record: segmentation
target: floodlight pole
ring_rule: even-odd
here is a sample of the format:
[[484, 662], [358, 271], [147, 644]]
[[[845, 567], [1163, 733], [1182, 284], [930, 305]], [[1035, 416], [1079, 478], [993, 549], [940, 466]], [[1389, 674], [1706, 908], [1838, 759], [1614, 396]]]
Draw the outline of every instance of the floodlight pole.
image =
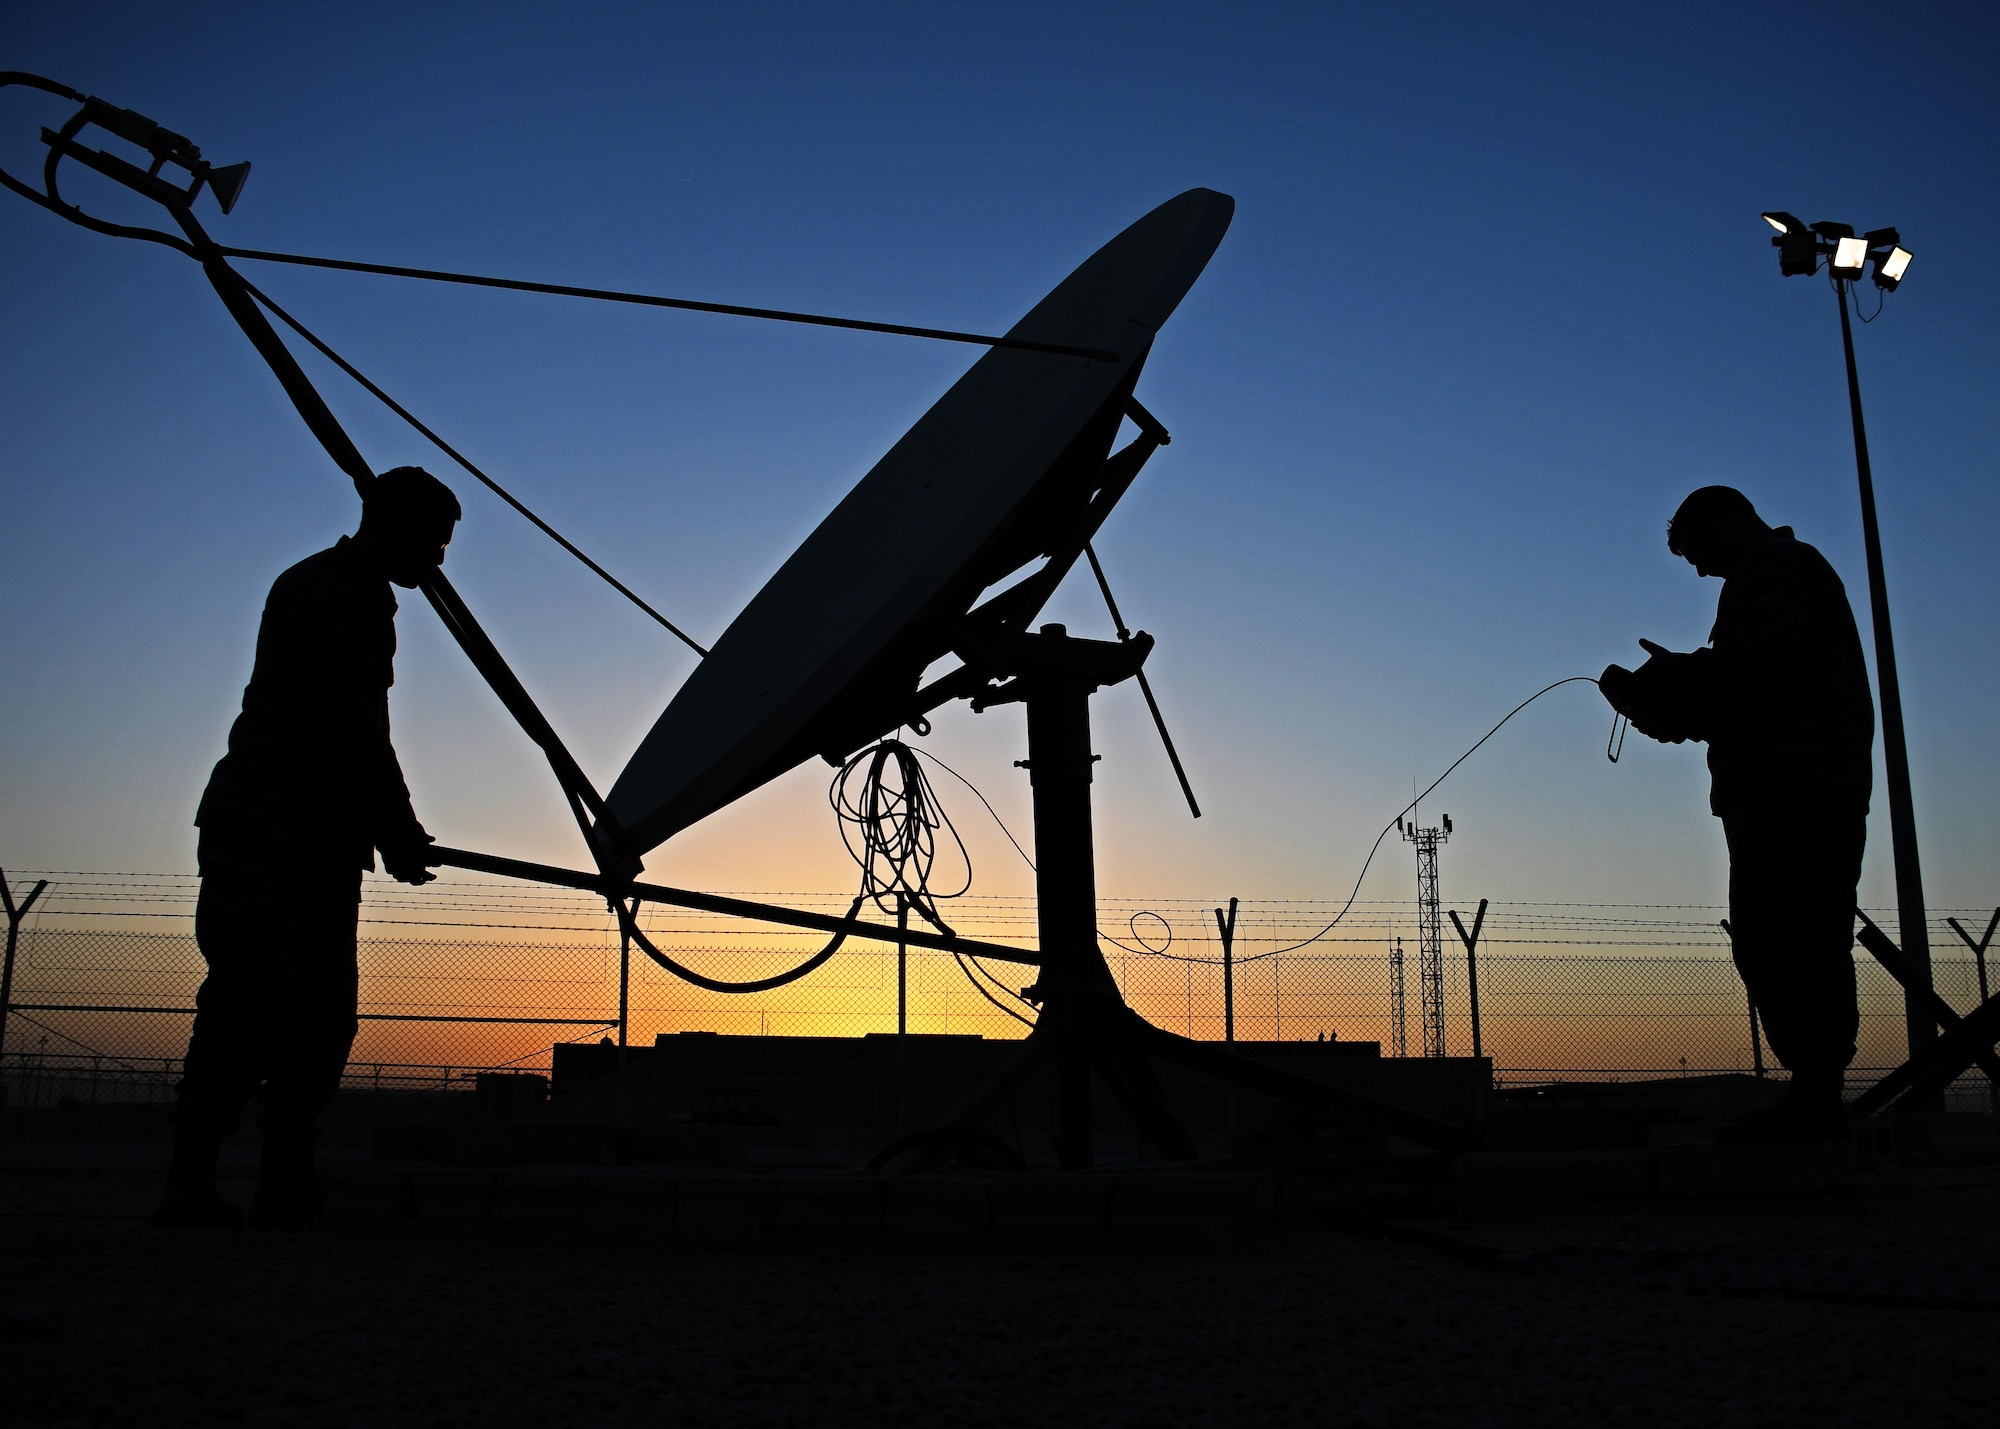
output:
[[[1882, 725], [1901, 947], [1908, 970], [1926, 994], [1932, 989], [1932, 967], [1918, 845], [1915, 828], [1906, 738], [1872, 477], [1852, 333], [1847, 280], [1832, 280], [1839, 309], [1862, 517]], [[1936, 1038], [1938, 1029], [1922, 994], [1914, 987], [1905, 990], [1907, 1045], [1913, 1057]]]

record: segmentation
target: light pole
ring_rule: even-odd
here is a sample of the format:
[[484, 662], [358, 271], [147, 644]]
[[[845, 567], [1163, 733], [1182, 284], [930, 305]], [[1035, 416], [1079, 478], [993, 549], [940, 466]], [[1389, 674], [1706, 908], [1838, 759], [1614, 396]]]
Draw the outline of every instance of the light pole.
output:
[[[1839, 309], [1860, 498], [1882, 725], [1902, 954], [1926, 993], [1931, 987], [1931, 963], [1919, 853], [1915, 829], [1905, 731], [1872, 478], [1853, 343], [1848, 291], [1871, 263], [1873, 283], [1886, 294], [1898, 288], [1912, 259], [1895, 228], [1876, 229], [1858, 237], [1850, 225], [1824, 221], [1808, 225], [1781, 210], [1761, 215], [1776, 232], [1771, 244], [1779, 250], [1782, 276], [1809, 276], [1818, 272], [1823, 258]], [[1937, 1027], [1918, 990], [1907, 990], [1905, 996], [1908, 1045], [1912, 1056], [1936, 1037]]]

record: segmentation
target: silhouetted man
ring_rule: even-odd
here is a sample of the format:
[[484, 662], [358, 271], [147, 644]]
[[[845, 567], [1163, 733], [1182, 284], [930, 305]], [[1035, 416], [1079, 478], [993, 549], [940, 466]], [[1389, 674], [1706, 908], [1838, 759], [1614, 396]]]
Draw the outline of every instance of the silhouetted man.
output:
[[1669, 548], [1704, 575], [1724, 578], [1708, 648], [1679, 655], [1642, 640], [1651, 658], [1636, 672], [1610, 665], [1600, 678], [1603, 694], [1641, 733], [1669, 742], [1707, 741], [1712, 810], [1722, 821], [1730, 855], [1730, 918], [1734, 961], [1754, 1002], [1773, 1052], [1792, 1075], [1784, 1098], [1768, 1112], [1716, 1134], [1725, 1142], [1839, 1140], [1848, 1134], [1841, 1093], [1858, 1030], [1853, 927], [1872, 778], [1873, 707], [1859, 635], [1842, 583], [1823, 556], [1786, 527], [1770, 528], [1742, 492], [1714, 485], [1692, 493], [1667, 528]]
[[357, 1027], [357, 929], [361, 875], [380, 850], [385, 871], [407, 884], [431, 881], [425, 854], [431, 839], [417, 819], [389, 736], [388, 701], [396, 645], [392, 583], [412, 589], [440, 565], [461, 509], [449, 488], [419, 468], [402, 467], [380, 475], [366, 497], [358, 532], [286, 570], [273, 585], [260, 624], [253, 671], [223, 757], [215, 767], [197, 813], [201, 881], [195, 932], [208, 967], [178, 1091], [173, 1162], [155, 1226], [233, 1228], [246, 1219], [214, 1186], [219, 1148], [257, 1094], [264, 1148], [248, 1224], [273, 1229], [309, 1229], [323, 1202], [313, 1163], [316, 1120], [337, 1090]]

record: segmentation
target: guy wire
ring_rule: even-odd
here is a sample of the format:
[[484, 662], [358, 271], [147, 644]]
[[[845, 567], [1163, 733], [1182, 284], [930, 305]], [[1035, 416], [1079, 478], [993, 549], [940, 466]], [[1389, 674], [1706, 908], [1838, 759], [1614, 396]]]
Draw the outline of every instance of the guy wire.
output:
[[591, 288], [239, 248], [224, 247], [219, 250], [228, 257], [482, 287], [529, 292], [921, 338], [1113, 362], [1120, 360], [1117, 353], [1017, 338], [879, 322]]
[[238, 276], [246, 291], [270, 312], [451, 459], [587, 567], [699, 655], [706, 658], [710, 651], [693, 639], [524, 504], [388, 394], [256, 286]]

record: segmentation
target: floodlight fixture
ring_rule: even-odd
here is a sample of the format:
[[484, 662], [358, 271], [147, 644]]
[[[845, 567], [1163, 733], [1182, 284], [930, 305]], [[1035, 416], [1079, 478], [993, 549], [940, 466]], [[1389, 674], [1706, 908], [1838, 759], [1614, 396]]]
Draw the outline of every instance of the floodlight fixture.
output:
[[1760, 216], [1777, 232], [1771, 241], [1773, 247], [1779, 249], [1781, 274], [1785, 276], [1811, 275], [1817, 271], [1820, 251], [1818, 238], [1802, 220], [1785, 211], [1766, 211]]
[[1886, 291], [1894, 291], [1900, 284], [1913, 256], [1910, 251], [1894, 244], [1887, 253], [1876, 255], [1876, 264], [1873, 276], [1874, 284]]
[[1857, 282], [1873, 263], [1872, 280], [1882, 291], [1893, 291], [1899, 286], [1913, 256], [1901, 244], [1899, 231], [1893, 227], [1879, 228], [1858, 236], [1851, 225], [1823, 220], [1808, 225], [1794, 215], [1781, 210], [1767, 210], [1759, 215], [1774, 231], [1771, 245], [1779, 250], [1781, 276], [1810, 276], [1820, 271], [1821, 259], [1826, 259], [1828, 275], [1837, 282]]

